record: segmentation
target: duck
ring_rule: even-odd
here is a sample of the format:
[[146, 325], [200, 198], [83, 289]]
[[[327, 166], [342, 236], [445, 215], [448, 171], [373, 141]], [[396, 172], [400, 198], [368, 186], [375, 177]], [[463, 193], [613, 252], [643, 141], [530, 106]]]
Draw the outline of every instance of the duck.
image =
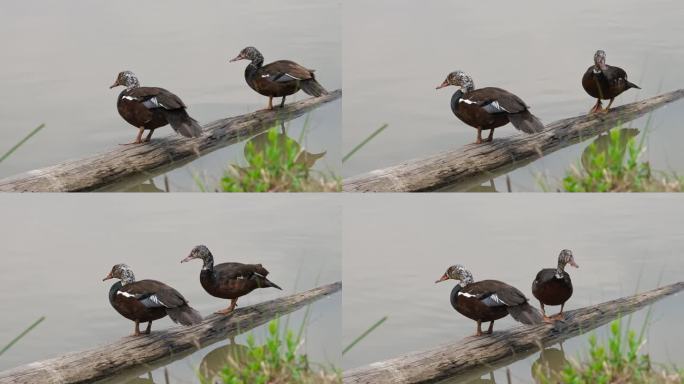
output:
[[245, 264], [234, 262], [222, 263], [215, 266], [213, 256], [206, 245], [198, 245], [193, 248], [188, 256], [180, 261], [182, 263], [197, 259], [203, 260], [203, 264], [200, 275], [200, 283], [207, 293], [215, 297], [231, 300], [229, 307], [214, 313], [226, 315], [234, 311], [237, 305], [238, 298], [248, 294], [258, 288], [266, 288], [271, 287], [282, 291], [282, 288], [268, 279], [267, 276], [269, 272], [260, 264]]
[[[152, 136], [155, 130], [168, 124], [178, 133], [185, 137], [192, 138], [200, 137], [202, 133], [202, 128], [196, 120], [189, 116], [186, 110], [187, 107], [180, 98], [166, 89], [155, 87], [141, 87], [138, 79], [132, 71], [122, 71], [117, 76], [115, 82], [111, 85], [110, 89], [120, 86], [126, 87], [119, 95], [117, 99], [117, 108], [121, 117], [139, 130], [136, 139], [129, 144], [138, 144], [150, 142]], [[150, 130], [144, 141], [142, 137], [145, 130]]]
[[[535, 298], [539, 301], [544, 321], [561, 320], [564, 318], [563, 311], [564, 305], [572, 295], [573, 291], [572, 281], [569, 274], [564, 270], [566, 265], [570, 265], [576, 268], [580, 268], [575, 261], [572, 251], [567, 249], [563, 249], [558, 256], [557, 268], [549, 268], [540, 270], [533, 281], [532, 288], [532, 292]], [[550, 317], [546, 315], [545, 309], [544, 305], [553, 306], [561, 305], [559, 313]]]
[[[189, 302], [175, 289], [161, 282], [154, 280], [144, 280], [136, 281], [135, 276], [131, 268], [125, 264], [115, 264], [103, 279], [103, 281], [115, 278], [120, 280], [112, 285], [109, 292], [109, 301], [113, 308], [124, 317], [135, 322], [135, 326], [133, 336], [139, 336], [143, 334], [150, 334], [152, 322], [160, 319], [168, 315], [173, 322], [188, 326], [198, 324], [202, 321], [202, 316], [196, 310], [189, 306]], [[143, 322], [148, 323], [145, 331], [141, 332], [139, 326]]]
[[[590, 109], [589, 113], [603, 112], [607, 112], [610, 108], [615, 98], [622, 93], [631, 88], [642, 89], [635, 84], [628, 81], [626, 72], [622, 68], [606, 65], [606, 52], [598, 49], [594, 55], [594, 64], [587, 69], [582, 78], [582, 85], [585, 91], [592, 97], [597, 99], [596, 104]], [[608, 106], [602, 110], [602, 100], [610, 100]]]
[[[436, 89], [440, 89], [452, 85], [460, 88], [451, 96], [451, 109], [458, 119], [477, 129], [477, 135], [476, 144], [493, 141], [494, 129], [505, 125], [510, 122], [517, 129], [528, 134], [540, 132], [545, 128], [538, 118], [530, 113], [528, 105], [517, 96], [501, 88], [491, 87], [476, 89], [472, 78], [463, 71], [458, 70], [448, 74], [446, 78]], [[490, 130], [488, 138], [483, 141], [482, 136], [482, 130]]]
[[272, 101], [274, 97], [282, 97], [280, 108], [284, 106], [286, 97], [290, 95], [294, 94], [300, 90], [311, 96], [318, 97], [329, 93], [316, 79], [314, 74], [315, 70], [306, 68], [290, 60], [279, 60], [263, 66], [264, 57], [255, 47], [249, 46], [241, 50], [238, 55], [228, 62], [234, 62], [242, 60], [249, 60], [250, 62], [247, 66], [244, 73], [245, 79], [248, 85], [259, 94], [269, 97], [268, 105], [265, 110], [272, 110], [273, 106]]
[[[538, 310], [529, 304], [527, 298], [521, 291], [514, 287], [498, 280], [484, 280], [475, 282], [472, 273], [462, 265], [458, 264], [449, 267], [446, 271], [435, 283], [439, 283], [451, 279], [459, 281], [451, 291], [450, 300], [452, 307], [461, 314], [477, 322], [476, 336], [492, 333], [494, 322], [510, 314], [516, 321], [529, 325], [542, 323], [542, 317]], [[482, 322], [490, 322], [488, 330], [483, 333], [481, 327]]]

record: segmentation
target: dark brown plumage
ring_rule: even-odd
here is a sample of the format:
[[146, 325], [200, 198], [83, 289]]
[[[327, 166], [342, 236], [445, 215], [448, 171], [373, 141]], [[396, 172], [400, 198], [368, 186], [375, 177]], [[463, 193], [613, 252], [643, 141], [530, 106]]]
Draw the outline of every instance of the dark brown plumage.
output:
[[529, 112], [529, 107], [517, 96], [500, 88], [491, 87], [475, 89], [472, 78], [461, 71], [456, 71], [449, 74], [441, 85], [436, 88], [439, 89], [451, 85], [462, 87], [453, 94], [451, 101], [451, 110], [463, 122], [478, 129], [476, 144], [483, 143], [481, 134], [482, 130], [490, 130], [489, 136], [485, 141], [489, 142], [493, 140], [494, 129], [510, 123], [517, 129], [526, 133], [533, 133], [540, 132], [544, 127], [540, 120]]
[[[627, 73], [621, 68], [605, 64], [606, 55], [604, 51], [600, 50], [595, 53], [594, 59], [595, 64], [587, 69], [582, 78], [582, 86], [589, 95], [597, 99], [597, 101], [590, 111], [592, 113], [609, 110], [615, 98], [625, 91], [631, 88], [641, 89], [640, 87], [632, 83], [627, 80]], [[601, 100], [610, 100], [608, 105], [603, 111]]]
[[267, 109], [273, 109], [272, 100], [275, 97], [282, 97], [280, 107], [284, 106], [286, 96], [292, 95], [301, 89], [309, 95], [317, 97], [328, 93], [315, 79], [314, 70], [306, 68], [290, 60], [279, 60], [263, 66], [264, 59], [260, 52], [254, 47], [246, 47], [234, 58], [229, 61], [233, 62], [246, 59], [250, 61], [245, 70], [245, 79], [248, 85], [254, 90], [260, 94], [269, 97]]
[[175, 131], [186, 137], [201, 137], [201, 128], [197, 121], [190, 117], [186, 111], [186, 106], [179, 97], [165, 89], [156, 87], [140, 87], [138, 80], [131, 71], [122, 71], [117, 77], [116, 81], [110, 88], [126, 85], [126, 89], [121, 92], [117, 100], [117, 108], [120, 115], [130, 124], [140, 129], [133, 144], [143, 143], [142, 136], [144, 130], [150, 130], [144, 142], [149, 142], [155, 129], [170, 124]]
[[143, 322], [148, 322], [147, 329], [143, 333], [150, 334], [152, 321], [158, 320], [168, 315], [174, 322], [186, 325], [192, 325], [201, 322], [201, 316], [197, 311], [190, 307], [187, 301], [178, 291], [163, 283], [153, 280], [147, 280], [135, 281], [135, 277], [131, 269], [126, 264], [118, 264], [113, 266], [110, 272], [102, 281], [114, 278], [121, 279], [111, 286], [109, 293], [109, 301], [113, 308], [124, 317], [135, 322], [134, 336], [140, 335], [139, 324]]
[[[559, 255], [557, 268], [542, 269], [537, 275], [532, 285], [532, 294], [539, 300], [544, 321], [559, 320], [563, 318], [563, 309], [566, 302], [572, 296], [573, 290], [572, 282], [568, 273], [563, 270], [567, 264], [577, 268], [578, 266], [574, 260], [574, 256], [570, 250], [564, 249]], [[545, 312], [545, 305], [549, 305], [553, 306], [560, 305], [561, 307], [560, 312], [556, 315], [548, 317]]]
[[482, 335], [481, 322], [491, 322], [487, 334], [492, 334], [494, 321], [503, 318], [509, 314], [516, 320], [525, 324], [540, 324], [543, 318], [537, 309], [528, 304], [528, 299], [518, 289], [507, 284], [496, 280], [486, 280], [474, 282], [472, 274], [460, 264], [449, 267], [436, 283], [452, 279], [460, 281], [452, 290], [450, 300], [452, 307], [461, 314], [477, 322], [477, 336]]
[[231, 300], [231, 304], [227, 309], [215, 312], [221, 314], [227, 314], [233, 311], [237, 305], [238, 298], [247, 294], [258, 288], [263, 288], [272, 287], [281, 290], [279, 286], [267, 279], [268, 271], [260, 264], [245, 264], [232, 262], [219, 264], [214, 266], [213, 256], [206, 246], [200, 245], [193, 248], [189, 256], [182, 260], [181, 263], [196, 259], [202, 259], [203, 265], [200, 275], [200, 283], [207, 293], [215, 297]]

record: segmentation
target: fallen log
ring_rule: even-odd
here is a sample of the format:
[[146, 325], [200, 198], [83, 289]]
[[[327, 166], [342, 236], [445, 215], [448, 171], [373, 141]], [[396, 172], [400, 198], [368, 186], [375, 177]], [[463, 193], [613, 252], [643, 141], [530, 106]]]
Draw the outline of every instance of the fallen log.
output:
[[458, 149], [447, 151], [420, 159], [409, 160], [400, 164], [349, 178], [343, 181], [343, 191], [348, 192], [416, 192], [433, 191], [446, 188], [455, 191], [467, 190], [484, 182], [528, 164], [542, 157], [561, 149], [588, 139], [607, 131], [619, 124], [633, 120], [667, 104], [684, 97], [684, 88], [675, 91], [611, 109], [608, 113], [585, 115], [560, 120], [550, 124], [540, 133], [530, 135], [522, 134], [499, 138], [490, 143], [480, 144], [470, 144]]
[[337, 90], [323, 96], [298, 101], [270, 111], [263, 110], [235, 117], [222, 119], [203, 126], [203, 134], [200, 138], [191, 139], [176, 135], [157, 138], [146, 144], [122, 146], [107, 152], [30, 171], [0, 180], [0, 191], [23, 192], [69, 192], [102, 190], [115, 185], [117, 189], [144, 181], [180, 166], [216, 150], [267, 130], [277, 121], [287, 121], [300, 116], [307, 112], [342, 96], [342, 90]]
[[487, 372], [528, 356], [548, 346], [589, 331], [607, 323], [618, 317], [631, 313], [665, 297], [676, 293], [684, 289], [684, 281], [642, 293], [567, 312], [564, 322], [558, 322], [554, 325], [546, 324], [530, 326], [520, 326], [495, 332], [491, 335], [478, 337], [474, 336], [467, 337], [457, 342], [439, 346], [429, 350], [409, 353], [402, 356], [353, 369], [344, 372], [343, 382], [348, 384], [383, 383], [403, 384], [414, 383], [433, 383], [458, 375], [459, 378], [473, 374], [479, 377], [484, 366]]
[[299, 293], [243, 308], [236, 309], [231, 316], [211, 315], [198, 325], [186, 327], [177, 327], [153, 332], [148, 336], [125, 337], [113, 343], [87, 350], [68, 354], [47, 360], [39, 361], [8, 370], [0, 373], [0, 384], [54, 384], [91, 383], [142, 366], [145, 372], [157, 363], [180, 358], [199, 349], [265, 323], [277, 316], [285, 315], [315, 301], [341, 290], [343, 283], [338, 282]]

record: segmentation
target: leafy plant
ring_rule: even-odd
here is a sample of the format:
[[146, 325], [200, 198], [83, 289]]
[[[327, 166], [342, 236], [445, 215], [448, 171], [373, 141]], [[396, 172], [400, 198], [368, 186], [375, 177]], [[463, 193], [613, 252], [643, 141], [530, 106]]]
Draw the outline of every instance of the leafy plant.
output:
[[635, 139], [628, 129], [621, 129], [617, 128], [610, 131], [606, 136], [602, 136], [586, 148], [582, 157], [581, 166], [572, 166], [563, 179], [563, 189], [568, 192], [677, 192], [683, 189], [683, 179], [675, 174], [670, 174], [652, 171], [649, 163], [639, 160], [645, 151], [643, 140], [637, 143]]
[[[298, 350], [301, 344], [301, 338], [288, 329], [281, 332], [278, 318], [268, 323], [268, 334], [264, 344], [257, 344], [253, 335], [249, 335], [247, 339], [247, 350], [237, 359], [229, 359], [224, 368], [218, 373], [219, 378], [223, 384], [278, 384], [282, 383], [305, 384], [318, 384], [341, 383], [340, 373], [332, 373], [324, 371], [313, 371], [306, 354], [300, 354]], [[201, 377], [201, 383], [208, 383], [217, 378], [207, 378]]]
[[633, 330], [628, 330], [623, 333], [621, 322], [617, 320], [610, 324], [610, 334], [606, 345], [600, 345], [595, 335], [591, 335], [589, 339], [589, 350], [588, 357], [582, 362], [569, 362], [562, 371], [554, 376], [550, 376], [540, 371], [536, 372], [535, 376], [540, 383], [597, 384], [629, 383], [642, 384], [660, 384], [681, 383], [683, 379], [680, 372], [654, 369], [649, 355], [638, 353], [645, 342], [642, 336], [637, 336]]
[[340, 191], [340, 180], [310, 171], [311, 167], [317, 158], [307, 152], [294, 140], [284, 135], [279, 134], [278, 129], [271, 129], [265, 135], [265, 140], [261, 141], [259, 146], [253, 140], [246, 143], [244, 154], [248, 164], [245, 168], [237, 165], [230, 165], [220, 182], [221, 190], [225, 192], [321, 192]]

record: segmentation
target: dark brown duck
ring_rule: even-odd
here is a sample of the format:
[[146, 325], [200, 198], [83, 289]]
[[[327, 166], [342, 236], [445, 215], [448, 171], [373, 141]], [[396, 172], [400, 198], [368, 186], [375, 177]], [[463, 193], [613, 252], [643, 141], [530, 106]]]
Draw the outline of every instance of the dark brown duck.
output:
[[110, 89], [119, 86], [123, 86], [127, 88], [121, 92], [117, 100], [117, 108], [120, 115], [130, 124], [139, 129], [136, 139], [131, 144], [139, 144], [143, 142], [142, 138], [144, 130], [150, 130], [144, 141], [149, 142], [155, 129], [170, 124], [175, 131], [186, 137], [200, 137], [202, 132], [199, 123], [186, 113], [186, 106], [179, 97], [165, 89], [156, 87], [141, 87], [137, 78], [131, 71], [124, 71], [119, 73], [116, 80]]
[[538, 324], [542, 322], [542, 317], [538, 310], [530, 305], [523, 293], [516, 288], [500, 281], [494, 280], [486, 280], [475, 282], [470, 271], [461, 265], [454, 265], [449, 268], [436, 283], [452, 279], [457, 280], [458, 284], [452, 289], [450, 300], [452, 307], [461, 314], [477, 322], [477, 329], [476, 336], [482, 335], [481, 322], [491, 322], [485, 334], [492, 334], [494, 321], [502, 318], [510, 314], [515, 320], [525, 324]]
[[436, 89], [444, 88], [450, 85], [461, 87], [451, 96], [451, 111], [463, 122], [477, 129], [477, 137], [476, 144], [483, 143], [482, 130], [490, 130], [488, 137], [484, 142], [489, 142], [493, 140], [494, 129], [510, 123], [517, 129], [529, 134], [542, 131], [544, 127], [540, 120], [529, 112], [529, 107], [517, 96], [500, 88], [490, 87], [475, 89], [474, 83], [471, 77], [461, 71], [454, 71], [448, 75], [446, 79]]
[[113, 266], [109, 273], [102, 281], [114, 278], [121, 280], [112, 285], [109, 292], [109, 301], [113, 308], [124, 317], [135, 322], [134, 336], [140, 335], [139, 323], [148, 322], [146, 330], [141, 333], [150, 334], [152, 321], [158, 320], [168, 315], [174, 322], [184, 325], [192, 325], [202, 322], [202, 317], [198, 312], [189, 306], [188, 301], [175, 289], [161, 282], [153, 280], [146, 280], [136, 281], [132, 270], [125, 264], [118, 264]]
[[[543, 269], [539, 271], [532, 285], [532, 294], [539, 300], [543, 316], [545, 321], [559, 320], [563, 319], [563, 309], [565, 304], [573, 294], [573, 288], [570, 276], [564, 269], [568, 264], [576, 268], [578, 268], [571, 250], [563, 249], [558, 256], [558, 263], [556, 268]], [[545, 312], [545, 305], [554, 306], [561, 305], [560, 312], [554, 316], [548, 317]]]
[[269, 110], [273, 109], [272, 99], [275, 97], [282, 97], [280, 107], [284, 106], [286, 96], [292, 95], [301, 89], [309, 95], [316, 97], [329, 93], [315, 79], [314, 70], [306, 68], [290, 60], [279, 60], [263, 66], [264, 59], [261, 53], [255, 47], [246, 47], [234, 58], [229, 61], [233, 62], [245, 59], [250, 61], [245, 70], [245, 79], [248, 85], [254, 90], [260, 94], [269, 97], [267, 108]]
[[231, 300], [230, 306], [223, 310], [217, 311], [218, 314], [228, 314], [232, 312], [237, 305], [238, 298], [248, 294], [258, 288], [265, 288], [272, 287], [281, 290], [279, 286], [267, 279], [268, 271], [260, 264], [245, 264], [233, 262], [225, 263], [214, 265], [214, 261], [213, 256], [206, 246], [200, 245], [193, 248], [191, 252], [181, 263], [196, 259], [200, 259], [204, 262], [200, 275], [200, 283], [207, 293], [215, 297]]
[[[598, 50], [594, 56], [594, 65], [589, 67], [583, 76], [582, 81], [582, 86], [589, 95], [597, 99], [596, 103], [588, 113], [592, 113], [609, 110], [615, 98], [628, 89], [633, 88], [640, 89], [640, 87], [632, 83], [627, 80], [627, 73], [621, 68], [604, 64], [606, 60], [606, 53], [602, 50]], [[601, 100], [610, 100], [608, 105], [603, 111]]]

